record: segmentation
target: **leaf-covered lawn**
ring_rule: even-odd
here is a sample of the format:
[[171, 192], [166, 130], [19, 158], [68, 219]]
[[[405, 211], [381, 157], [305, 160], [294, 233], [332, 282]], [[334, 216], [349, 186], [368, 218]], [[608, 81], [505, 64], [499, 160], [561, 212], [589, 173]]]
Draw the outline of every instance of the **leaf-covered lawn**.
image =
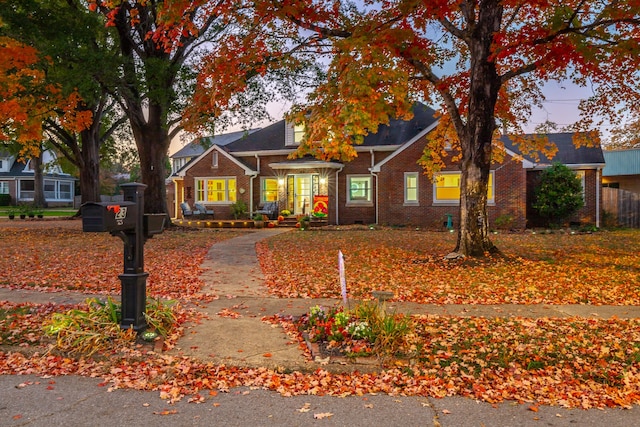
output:
[[[0, 286], [41, 289], [46, 291], [71, 290], [89, 293], [100, 293], [115, 294], [120, 292], [119, 274], [123, 273], [123, 241], [106, 233], [83, 233], [79, 226], [59, 228], [0, 228]], [[209, 248], [216, 242], [238, 235], [232, 231], [171, 229], [148, 240], [145, 245], [145, 270], [150, 273], [147, 283], [148, 296], [176, 299], [185, 299], [198, 293], [203, 284], [199, 277], [202, 271], [200, 266]]]
[[[270, 389], [286, 395], [301, 394], [338, 395], [376, 393], [434, 396], [462, 395], [495, 403], [506, 399], [571, 407], [627, 406], [640, 403], [640, 319], [567, 319], [484, 318], [441, 316], [414, 316], [411, 366], [405, 362], [378, 373], [333, 374], [326, 371], [282, 373], [262, 368], [246, 369], [206, 363], [192, 358], [145, 352], [139, 348], [117, 348], [96, 358], [77, 358], [47, 352], [48, 341], [40, 327], [53, 311], [64, 311], [70, 307], [0, 302], [0, 373], [24, 373], [48, 375], [77, 374], [102, 377], [113, 387], [157, 390], [164, 399], [175, 400], [188, 395], [191, 402], [214, 401], [217, 393], [240, 385]], [[574, 235], [565, 234], [537, 235], [520, 234], [492, 236], [507, 257], [483, 262], [444, 262], [441, 257], [453, 248], [455, 235], [417, 231], [379, 230], [371, 231], [321, 231], [284, 233], [258, 244], [259, 256], [273, 293], [282, 296], [340, 296], [336, 253], [341, 249], [346, 258], [348, 288], [351, 297], [369, 298], [372, 289], [393, 290], [399, 300], [436, 303], [539, 303], [638, 304], [640, 232], [629, 231]], [[33, 287], [48, 290], [70, 289], [86, 292], [118, 293], [122, 262], [122, 241], [107, 234], [83, 233], [77, 229], [0, 229], [0, 286]], [[189, 231], [172, 229], [149, 240], [145, 247], [145, 269], [150, 272], [149, 295], [191, 300], [199, 298], [201, 262], [209, 247], [217, 241], [234, 236], [234, 231]], [[180, 326], [196, 314], [180, 312]], [[179, 331], [168, 340], [171, 347], [178, 337]], [[19, 345], [28, 355], [14, 351]]]
[[278, 296], [321, 297], [340, 298], [337, 262], [339, 249], [345, 256], [347, 286], [350, 297], [370, 300], [372, 290], [394, 291], [396, 300], [423, 303], [499, 304], [504, 303], [528, 304], [539, 303], [559, 304], [640, 305], [640, 231], [601, 232], [590, 234], [498, 234], [491, 237], [506, 256], [482, 262], [464, 261], [444, 261], [443, 257], [455, 247], [455, 234], [449, 233], [402, 230], [357, 230], [353, 231], [318, 231], [285, 233], [259, 243], [258, 252], [271, 291]]

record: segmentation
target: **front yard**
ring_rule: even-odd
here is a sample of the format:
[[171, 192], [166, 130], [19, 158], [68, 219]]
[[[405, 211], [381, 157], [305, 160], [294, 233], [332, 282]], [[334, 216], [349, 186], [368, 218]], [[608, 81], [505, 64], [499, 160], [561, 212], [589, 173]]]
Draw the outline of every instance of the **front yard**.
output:
[[550, 233], [496, 234], [492, 239], [506, 256], [497, 259], [480, 261], [444, 261], [443, 257], [455, 247], [456, 234], [407, 230], [360, 230], [356, 231], [315, 231], [283, 234], [258, 244], [263, 269], [268, 275], [268, 284], [275, 294], [282, 297], [340, 297], [340, 288], [337, 278], [338, 250], [345, 256], [347, 288], [351, 298], [369, 299], [373, 290], [392, 291], [396, 300], [438, 304], [525, 304], [544, 303], [553, 304], [640, 305], [640, 231], [599, 232], [591, 234]]
[[[432, 396], [462, 395], [493, 402], [507, 399], [572, 407], [627, 406], [640, 403], [640, 319], [552, 318], [543, 319], [463, 317], [430, 315], [412, 316], [406, 340], [393, 344], [407, 358], [389, 358], [387, 369], [375, 374], [331, 374], [321, 369], [311, 373], [287, 372], [216, 366], [191, 358], [141, 352], [140, 348], [121, 349], [86, 358], [50, 353], [41, 327], [52, 313], [75, 308], [44, 304], [0, 302], [0, 373], [78, 374], [102, 377], [117, 386], [159, 390], [163, 397], [175, 400], [186, 394], [199, 402], [206, 393], [241, 385], [272, 389], [284, 394], [356, 394], [376, 392]], [[291, 231], [258, 243], [257, 252], [271, 292], [278, 297], [332, 297], [339, 301], [338, 249], [345, 255], [348, 297], [370, 301], [374, 290], [392, 291], [396, 300], [438, 304], [536, 304], [639, 305], [640, 231], [599, 232], [591, 234], [500, 234], [492, 236], [505, 257], [483, 260], [443, 261], [443, 256], [455, 246], [454, 234], [409, 230], [363, 230]], [[82, 233], [78, 228], [0, 228], [0, 287], [117, 294], [122, 266], [122, 241], [107, 234]], [[201, 295], [200, 264], [211, 244], [238, 235], [236, 231], [172, 229], [146, 242], [146, 270], [150, 272], [148, 295], [197, 303], [212, 296]], [[194, 315], [182, 313], [181, 323]]]

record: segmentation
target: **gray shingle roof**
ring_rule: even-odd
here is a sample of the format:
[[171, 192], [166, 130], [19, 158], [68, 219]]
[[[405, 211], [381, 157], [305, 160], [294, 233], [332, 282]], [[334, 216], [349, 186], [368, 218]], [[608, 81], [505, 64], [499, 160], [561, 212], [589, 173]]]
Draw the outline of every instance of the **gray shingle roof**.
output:
[[[567, 165], [602, 164], [604, 165], [605, 161], [601, 147], [585, 147], [583, 146], [576, 148], [573, 142], [573, 133], [554, 133], [552, 134], [547, 134], [549, 141], [554, 143], [557, 147], [558, 151], [552, 159], [548, 159], [545, 155], [541, 154], [538, 161], [528, 156], [524, 156], [524, 158], [534, 163], [541, 164], [550, 164], [554, 162], [558, 162]], [[506, 148], [516, 153], [521, 154], [518, 148], [508, 136], [504, 136], [500, 139], [504, 144]]]
[[[381, 125], [378, 129], [378, 133], [371, 133], [365, 137], [362, 145], [370, 147], [374, 146], [397, 145], [401, 145], [429, 126], [437, 120], [434, 116], [435, 111], [423, 104], [417, 103], [414, 109], [414, 117], [409, 121], [397, 119], [390, 121], [389, 125]], [[262, 151], [293, 149], [285, 146], [286, 124], [285, 120], [281, 120], [242, 139], [237, 140], [227, 145], [226, 148], [229, 152]]]
[[198, 141], [193, 141], [186, 145], [171, 156], [171, 158], [196, 157], [200, 155], [209, 147], [214, 144], [220, 146], [224, 146], [243, 137], [259, 130], [260, 129], [250, 129], [248, 130], [244, 130], [217, 135], [204, 137], [197, 140]]

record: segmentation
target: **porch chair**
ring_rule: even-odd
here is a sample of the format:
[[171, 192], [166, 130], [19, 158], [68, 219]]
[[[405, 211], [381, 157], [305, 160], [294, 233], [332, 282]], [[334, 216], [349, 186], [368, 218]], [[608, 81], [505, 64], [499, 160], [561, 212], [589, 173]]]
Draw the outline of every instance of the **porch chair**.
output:
[[200, 210], [192, 210], [188, 202], [185, 201], [180, 204], [180, 209], [181, 207], [183, 217], [187, 217], [200, 214]]
[[200, 203], [195, 203], [194, 206], [197, 211], [199, 211], [199, 214], [202, 215], [207, 216], [211, 216], [213, 219], [214, 213], [214, 211], [206, 208], [206, 206]]
[[277, 219], [278, 215], [278, 202], [266, 202], [257, 208], [259, 209], [255, 211], [254, 214], [260, 214], [265, 215], [271, 220]]

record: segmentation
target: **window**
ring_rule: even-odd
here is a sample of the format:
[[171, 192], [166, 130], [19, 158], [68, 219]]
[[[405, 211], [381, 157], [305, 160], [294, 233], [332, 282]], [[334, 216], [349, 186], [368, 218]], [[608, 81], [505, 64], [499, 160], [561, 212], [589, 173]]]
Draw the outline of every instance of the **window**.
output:
[[228, 178], [220, 178], [198, 179], [196, 181], [196, 202], [219, 203], [232, 203], [236, 201], [236, 177], [230, 177]]
[[9, 194], [9, 183], [7, 182], [0, 182], [0, 194]]
[[304, 124], [295, 124], [288, 122], [287, 124], [285, 138], [285, 146], [298, 146], [302, 140], [304, 136], [305, 128]]
[[354, 204], [368, 204], [372, 203], [372, 176], [354, 176], [347, 176], [347, 182], [348, 188], [347, 192], [348, 198], [347, 203]]
[[212, 152], [212, 166], [213, 168], [217, 168], [218, 166], [218, 151], [214, 150]]
[[404, 175], [404, 203], [418, 205], [418, 172], [406, 172]]
[[[459, 204], [460, 194], [460, 186], [461, 172], [443, 172], [438, 175], [434, 184], [434, 203], [451, 204]], [[489, 176], [487, 195], [487, 203], [494, 203], [494, 196], [495, 192], [494, 183], [494, 172], [492, 171]]]
[[294, 125], [294, 144], [299, 145], [302, 140], [304, 136], [305, 128], [304, 124], [298, 124]]
[[44, 180], [44, 195], [46, 199], [56, 199], [56, 182], [51, 180]]
[[278, 200], [278, 182], [277, 178], [261, 178], [261, 199], [260, 197], [261, 202], [270, 202]]
[[72, 183], [68, 182], [60, 182], [59, 185], [59, 197], [57, 197], [61, 200], [72, 200]]

